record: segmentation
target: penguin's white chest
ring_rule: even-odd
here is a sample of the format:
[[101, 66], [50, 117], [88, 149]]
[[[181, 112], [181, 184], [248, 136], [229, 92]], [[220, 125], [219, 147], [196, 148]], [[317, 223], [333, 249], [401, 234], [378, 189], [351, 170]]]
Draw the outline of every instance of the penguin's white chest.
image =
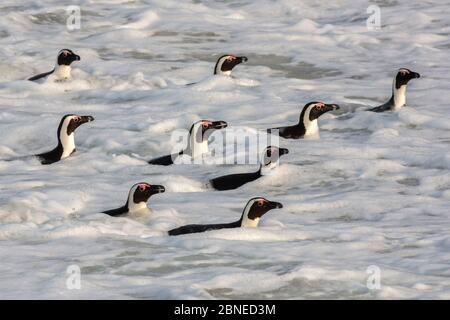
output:
[[55, 70], [48, 78], [49, 81], [60, 81], [68, 79], [71, 77], [71, 68], [70, 66], [62, 65], [60, 66], [58, 66]]
[[316, 119], [311, 121], [308, 119], [306, 119], [304, 124], [305, 126], [305, 137], [310, 138], [318, 138], [320, 137], [319, 132], [318, 120]]
[[146, 206], [145, 207], [137, 208], [139, 209], [134, 209], [131, 211], [129, 213], [130, 216], [138, 218], [139, 217], [144, 217], [149, 215], [152, 213], [151, 209]]
[[394, 94], [394, 110], [397, 111], [401, 109], [406, 103], [406, 85], [402, 85], [399, 89], [395, 89]]
[[194, 158], [200, 157], [202, 155], [209, 152], [208, 143], [208, 141], [206, 140], [199, 143], [193, 143], [193, 147], [191, 151], [191, 157]]
[[257, 228], [256, 227], [258, 226], [260, 218], [250, 219], [249, 219], [246, 217], [245, 217], [242, 222], [241, 227]]
[[61, 157], [62, 159], [65, 158], [69, 157], [74, 151], [76, 147], [75, 146], [74, 133], [73, 133], [70, 135], [63, 134], [61, 137], [61, 142], [63, 146], [63, 153]]

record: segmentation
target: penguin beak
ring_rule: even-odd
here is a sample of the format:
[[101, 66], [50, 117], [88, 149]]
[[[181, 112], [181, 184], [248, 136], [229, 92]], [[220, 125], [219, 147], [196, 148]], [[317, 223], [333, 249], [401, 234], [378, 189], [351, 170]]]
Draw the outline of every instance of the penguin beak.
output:
[[236, 58], [236, 62], [239, 63], [247, 62], [248, 60], [248, 58], [244, 56], [240, 57], [238, 57]]
[[339, 105], [335, 104], [328, 104], [327, 106], [331, 109], [328, 111], [333, 111], [338, 110], [340, 109]]
[[283, 205], [281, 203], [272, 201], [269, 201], [268, 206], [271, 209], [279, 209], [283, 208]]
[[279, 148], [279, 156], [281, 156], [289, 153], [289, 150], [286, 148]]
[[89, 122], [94, 121], [94, 117], [90, 116], [81, 116], [81, 121], [79, 122], [84, 123], [85, 123]]
[[161, 185], [151, 185], [150, 190], [152, 194], [163, 193], [165, 192], [165, 187]]
[[217, 130], [222, 129], [227, 127], [227, 123], [224, 121], [215, 121], [211, 124], [210, 128], [215, 129]]
[[420, 78], [420, 74], [415, 72], [412, 72], [413, 78]]
[[80, 61], [81, 59], [79, 55], [76, 55], [74, 56], [75, 60], [73, 61]]

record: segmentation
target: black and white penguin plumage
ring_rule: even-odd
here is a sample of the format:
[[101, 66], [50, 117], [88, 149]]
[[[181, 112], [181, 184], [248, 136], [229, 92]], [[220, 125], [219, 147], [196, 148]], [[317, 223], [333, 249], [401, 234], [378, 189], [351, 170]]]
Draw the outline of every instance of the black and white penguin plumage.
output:
[[53, 70], [30, 77], [28, 80], [33, 81], [45, 82], [47, 79], [51, 79], [54, 81], [62, 81], [71, 78], [71, 66], [72, 62], [76, 61], [80, 61], [80, 56], [76, 54], [70, 49], [63, 49], [58, 53], [56, 65]]
[[231, 72], [234, 67], [239, 64], [248, 61], [248, 58], [244, 56], [239, 57], [232, 55], [222, 55], [217, 61], [214, 70], [214, 74], [217, 75], [227, 75], [227, 76], [231, 75]]
[[57, 131], [58, 143], [57, 147], [51, 151], [35, 155], [44, 165], [53, 163], [61, 160], [68, 157], [76, 151], [74, 133], [77, 128], [81, 125], [85, 123], [93, 121], [95, 119], [91, 116], [82, 116], [71, 114], [69, 114], [62, 117]]
[[274, 146], [270, 146], [264, 149], [263, 158], [260, 164], [258, 171], [249, 173], [232, 174], [219, 177], [210, 180], [210, 184], [214, 189], [222, 191], [235, 189], [245, 184], [256, 180], [266, 174], [275, 167], [277, 166], [278, 161], [281, 156], [289, 153], [289, 150], [285, 148], [279, 148]]
[[201, 120], [194, 123], [191, 127], [189, 132], [188, 143], [187, 147], [183, 150], [178, 153], [164, 156], [153, 159], [147, 162], [150, 164], [157, 165], [165, 165], [165, 166], [173, 164], [177, 157], [183, 155], [187, 155], [194, 159], [204, 154], [209, 152], [208, 145], [208, 138], [211, 133], [216, 130], [222, 129], [227, 127], [227, 123], [224, 121], [219, 121]]
[[369, 111], [377, 112], [394, 111], [399, 111], [406, 103], [406, 90], [408, 82], [412, 79], [420, 78], [420, 74], [405, 68], [400, 68], [393, 80], [392, 91], [392, 95], [388, 102], [375, 108], [369, 109]]
[[241, 218], [237, 221], [229, 223], [222, 224], [192, 225], [188, 225], [184, 226], [168, 231], [168, 234], [172, 236], [192, 233], [196, 233], [227, 228], [232, 228], [247, 227], [254, 228], [258, 226], [260, 219], [264, 214], [273, 209], [279, 208], [283, 208], [282, 203], [270, 201], [262, 197], [256, 197], [249, 200], [243, 211]]
[[276, 134], [276, 130], [278, 130], [278, 135], [282, 137], [288, 139], [298, 139], [306, 137], [318, 137], [319, 133], [318, 118], [325, 113], [336, 110], [340, 108], [337, 104], [326, 104], [322, 102], [310, 102], [304, 106], [302, 111], [300, 115], [299, 122], [297, 125], [268, 129], [268, 133]]
[[111, 216], [133, 215], [140, 216], [151, 214], [151, 210], [148, 208], [147, 203], [148, 200], [152, 195], [165, 192], [164, 186], [158, 185], [152, 185], [145, 182], [141, 182], [132, 186], [129, 192], [128, 196], [127, 201], [124, 206], [116, 209], [113, 209], [102, 212]]

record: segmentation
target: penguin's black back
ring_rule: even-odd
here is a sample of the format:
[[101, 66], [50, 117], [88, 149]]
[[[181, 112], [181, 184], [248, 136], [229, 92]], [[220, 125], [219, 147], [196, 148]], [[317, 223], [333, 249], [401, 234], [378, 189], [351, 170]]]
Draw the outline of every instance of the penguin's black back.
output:
[[241, 220], [238, 220], [238, 221], [230, 223], [224, 224], [213, 224], [201, 225], [197, 224], [187, 225], [168, 231], [168, 234], [171, 236], [194, 233], [198, 233], [213, 230], [223, 229], [226, 228], [237, 228], [241, 226]]
[[54, 71], [54, 69], [48, 72], [39, 74], [29, 78], [28, 80], [31, 81], [35, 81], [45, 77], [53, 73]]
[[60, 161], [63, 153], [63, 150], [62, 145], [58, 145], [56, 148], [51, 151], [35, 155], [39, 160], [40, 160], [41, 164], [46, 165], [54, 163]]
[[281, 127], [270, 129], [268, 130], [278, 130], [278, 132], [279, 136], [284, 138], [287, 139], [299, 139], [304, 137], [306, 131], [304, 127], [305, 126], [296, 125], [295, 126], [291, 126]]
[[126, 206], [121, 207], [116, 209], [113, 209], [102, 212], [103, 213], [112, 216], [118, 216], [123, 215], [127, 213], [128, 213], [128, 207]]
[[394, 104], [394, 97], [392, 96], [390, 100], [384, 104], [370, 109], [367, 111], [377, 112], [379, 112], [378, 113], [387, 111], [391, 110]]
[[148, 161], [149, 164], [156, 165], [162, 165], [167, 166], [173, 164], [173, 157], [177, 157], [174, 155], [165, 155], [167, 156], [162, 156]]
[[219, 177], [210, 180], [211, 185], [214, 189], [222, 191], [235, 189], [247, 183], [255, 180], [261, 177], [261, 173], [259, 169], [258, 171], [251, 173], [232, 174]]

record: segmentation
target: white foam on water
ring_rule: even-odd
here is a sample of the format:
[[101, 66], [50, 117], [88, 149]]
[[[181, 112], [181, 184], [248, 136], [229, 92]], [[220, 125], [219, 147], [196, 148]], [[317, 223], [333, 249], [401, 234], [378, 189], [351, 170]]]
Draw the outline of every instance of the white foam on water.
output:
[[[413, 1], [382, 4], [382, 30], [372, 32], [366, 28], [367, 1], [341, 1], [337, 4], [290, 0], [276, 1], [222, 1], [182, 2], [169, 0], [150, 3], [116, 0], [119, 9], [111, 9], [110, 2], [78, 1], [83, 13], [81, 30], [67, 31], [64, 2], [56, 7], [53, 0], [41, 0], [30, 7], [27, 0], [4, 0], [0, 5], [0, 272], [0, 298], [127, 298], [187, 299], [242, 298], [421, 298], [450, 298], [449, 246], [450, 170], [449, 73], [449, 4]], [[282, 146], [290, 150], [273, 173], [236, 190], [217, 192], [207, 187], [208, 179], [225, 174], [256, 171], [258, 165], [181, 165], [166, 167], [147, 165], [146, 160], [171, 153], [177, 142], [170, 139], [173, 129], [188, 129], [195, 120], [204, 119], [228, 121], [228, 129], [243, 128], [250, 131], [297, 123], [302, 106], [312, 100], [339, 104], [342, 110], [319, 118], [321, 140], [280, 140]], [[283, 203], [284, 209], [267, 212], [257, 229], [229, 229], [172, 237], [167, 236], [167, 230], [186, 224], [231, 222], [238, 220], [248, 199], [258, 195]], [[50, 166], [41, 166], [36, 159], [20, 157], [46, 151], [57, 145], [56, 130], [62, 115], [69, 113], [95, 116], [95, 121], [81, 126], [76, 133], [76, 154]], [[130, 186], [140, 181], [164, 185], [167, 192], [150, 197], [151, 215], [137, 218], [109, 217], [99, 212], [124, 205]], [[407, 67], [423, 75], [408, 85], [407, 104], [399, 113], [376, 114], [364, 111], [390, 98], [392, 78], [399, 67]], [[73, 64], [72, 79], [61, 83], [36, 84], [23, 79], [53, 69], [56, 52], [68, 47], [81, 56], [81, 61]], [[249, 61], [234, 68], [231, 77], [212, 76], [216, 58], [225, 53], [248, 56]], [[67, 269], [71, 264], [81, 267], [81, 290], [67, 290]], [[369, 266], [380, 267], [381, 289], [372, 291], [366, 286]]]

